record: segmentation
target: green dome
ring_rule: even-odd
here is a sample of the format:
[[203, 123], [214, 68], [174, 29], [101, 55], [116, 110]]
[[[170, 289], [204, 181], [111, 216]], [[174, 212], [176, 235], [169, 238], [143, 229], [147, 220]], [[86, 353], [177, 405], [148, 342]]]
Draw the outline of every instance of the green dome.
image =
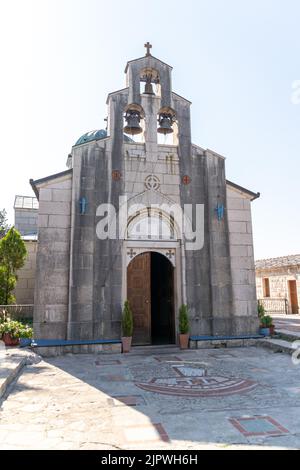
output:
[[[96, 140], [98, 140], [103, 139], [107, 137], [107, 131], [103, 129], [99, 129], [101, 130], [96, 130], [88, 132], [83, 135], [79, 138], [75, 144], [75, 146], [79, 145]], [[133, 140], [129, 137], [125, 135], [124, 136], [124, 140], [127, 142], [133, 142]]]
[[103, 139], [107, 137], [107, 131], [103, 129], [99, 130], [96, 130], [88, 132], [83, 135], [79, 138], [75, 144], [75, 146], [78, 145], [95, 140]]

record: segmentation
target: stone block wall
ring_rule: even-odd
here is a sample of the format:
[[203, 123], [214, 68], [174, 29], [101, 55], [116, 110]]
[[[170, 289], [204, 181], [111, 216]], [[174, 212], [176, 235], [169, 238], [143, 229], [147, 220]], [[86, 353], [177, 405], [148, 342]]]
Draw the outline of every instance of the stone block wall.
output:
[[234, 300], [233, 305], [235, 317], [236, 329], [236, 333], [243, 332], [255, 333], [258, 327], [257, 312], [257, 305], [255, 281], [255, 273], [251, 213], [251, 200], [238, 191], [227, 185], [227, 205], [229, 232], [231, 263], [233, 298]]
[[20, 209], [15, 208], [15, 224], [14, 222], [15, 227], [22, 235], [26, 235], [35, 233], [37, 232], [38, 216], [38, 209], [28, 209], [24, 208]]
[[49, 338], [65, 339], [67, 334], [69, 278], [70, 248], [70, 224], [71, 202], [71, 174], [43, 183], [39, 188], [39, 221], [38, 242], [36, 272], [34, 321], [35, 338]]
[[[159, 191], [164, 195], [169, 196], [174, 203], [179, 203], [179, 171], [178, 152], [177, 147], [161, 145], [157, 146], [158, 153], [156, 161], [150, 161], [146, 153], [145, 144], [132, 144], [125, 144], [125, 193], [129, 199], [146, 190], [145, 183], [146, 177], [154, 173], [159, 179]], [[151, 200], [148, 202], [151, 204]]]
[[17, 272], [18, 279], [14, 293], [16, 299], [16, 303], [20, 305], [33, 305], [34, 301], [34, 289], [35, 285], [36, 265], [37, 241], [30, 241], [24, 240], [27, 252], [27, 256], [24, 267]]
[[264, 297], [263, 278], [269, 278], [270, 296], [271, 299], [288, 299], [288, 312], [292, 313], [291, 301], [290, 297], [289, 286], [289, 281], [296, 281], [298, 304], [300, 297], [300, 272], [299, 268], [291, 266], [290, 267], [275, 269], [258, 270], [256, 273], [256, 284], [257, 298], [260, 299], [266, 298]]

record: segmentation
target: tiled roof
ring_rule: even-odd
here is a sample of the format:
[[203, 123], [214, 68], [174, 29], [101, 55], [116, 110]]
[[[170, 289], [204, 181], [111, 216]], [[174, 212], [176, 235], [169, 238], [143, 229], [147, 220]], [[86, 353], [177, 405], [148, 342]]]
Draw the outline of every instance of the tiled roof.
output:
[[259, 260], [256, 261], [255, 264], [256, 269], [261, 269], [259, 270], [277, 268], [287, 267], [291, 267], [299, 265], [300, 267], [300, 254], [296, 254], [298, 255], [291, 255], [282, 257], [274, 258]]

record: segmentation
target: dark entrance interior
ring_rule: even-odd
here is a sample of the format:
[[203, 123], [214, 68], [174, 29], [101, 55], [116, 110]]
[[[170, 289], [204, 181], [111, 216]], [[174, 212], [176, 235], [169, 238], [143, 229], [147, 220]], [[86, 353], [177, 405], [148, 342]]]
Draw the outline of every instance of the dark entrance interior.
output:
[[175, 342], [174, 333], [174, 273], [173, 267], [166, 257], [158, 253], [152, 252], [151, 255], [151, 330], [152, 344], [169, 344]]
[[165, 256], [155, 252], [149, 252], [136, 256], [130, 263], [127, 270], [127, 297], [133, 313], [133, 321], [134, 325], [133, 338], [133, 344], [137, 345], [148, 344], [170, 344], [175, 343], [174, 304], [174, 269], [171, 263]]

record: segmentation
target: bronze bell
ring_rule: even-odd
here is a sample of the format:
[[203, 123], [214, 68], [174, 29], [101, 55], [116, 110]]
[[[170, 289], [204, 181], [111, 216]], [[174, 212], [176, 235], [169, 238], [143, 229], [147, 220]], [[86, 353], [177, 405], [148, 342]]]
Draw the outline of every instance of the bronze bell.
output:
[[146, 72], [142, 79], [146, 82], [145, 85], [144, 94], [152, 95], [156, 95], [155, 94], [153, 90], [153, 84], [152, 86], [153, 77], [152, 72], [148, 72], [147, 74]]
[[150, 80], [150, 82], [146, 82], [144, 92], [144, 94], [155, 95], [155, 94], [153, 90], [153, 86], [151, 82]]
[[173, 132], [172, 126], [173, 124], [173, 118], [171, 114], [161, 113], [159, 116], [158, 120], [159, 124], [159, 128], [157, 130], [158, 133], [165, 134], [169, 134]]
[[135, 110], [128, 110], [125, 115], [125, 119], [127, 123], [127, 124], [124, 128], [124, 133], [131, 135], [135, 135], [139, 134], [143, 132], [143, 130], [139, 123], [140, 123], [141, 116], [140, 118], [140, 112]]

